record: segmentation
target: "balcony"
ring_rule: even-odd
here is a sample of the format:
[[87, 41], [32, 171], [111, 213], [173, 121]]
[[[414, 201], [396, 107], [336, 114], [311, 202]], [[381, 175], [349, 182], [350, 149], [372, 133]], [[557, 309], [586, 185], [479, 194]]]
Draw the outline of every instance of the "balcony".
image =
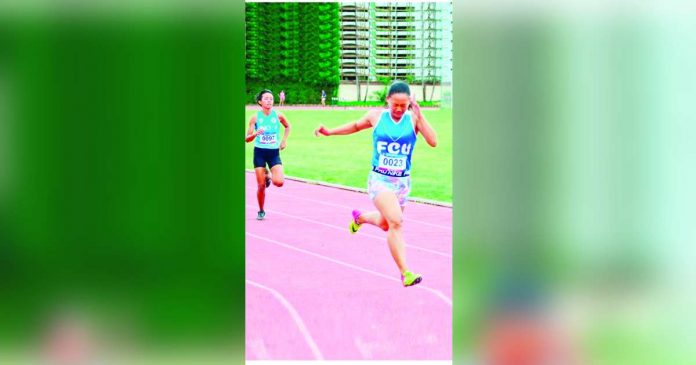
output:
[[399, 44], [415, 44], [416, 40], [415, 36], [407, 34], [399, 35], [395, 34], [389, 35], [384, 34], [382, 35], [376, 35], [374, 38], [377, 43], [384, 44], [396, 43]]
[[376, 25], [375, 27], [376, 31], [387, 32], [403, 31], [404, 32], [414, 32], [416, 29], [416, 27], [412, 25]]
[[351, 74], [355, 75], [356, 73], [362, 75], [367, 75], [370, 73], [370, 69], [367, 67], [342, 67], [340, 71], [342, 75]]
[[357, 11], [361, 12], [365, 12], [369, 11], [369, 7], [367, 6], [353, 5], [342, 5], [339, 9], [343, 12], [353, 12]]
[[378, 67], [387, 67], [391, 65], [405, 66], [414, 65], [414, 63], [415, 59], [411, 58], [412, 59], [402, 58], [386, 58], [382, 59], [377, 59], [375, 62], [375, 66]]
[[359, 41], [366, 41], [370, 39], [369, 36], [365, 35], [347, 34], [342, 34], [341, 36], [341, 40], [348, 41], [346, 40]]
[[410, 77], [416, 78], [415, 77], [415, 73], [411, 72], [399, 72], [389, 73], [385, 72], [379, 73], [379, 72], [374, 75], [378, 77], [396, 78], [400, 78], [404, 79]]
[[379, 41], [390, 41], [388, 40], [395, 41], [415, 41], [416, 39], [415, 35], [401, 35], [393, 34], [391, 35], [377, 35], [376, 34], [375, 39]]
[[374, 17], [376, 21], [382, 21], [382, 22], [386, 21], [390, 21], [395, 22], [393, 21], [402, 22], [406, 22], [408, 23], [415, 22], [416, 18], [414, 16], [398, 15], [387, 16], [383, 15], [378, 15]]
[[376, 48], [376, 56], [379, 57], [408, 57], [413, 56], [415, 55], [415, 51], [410, 49], [402, 50], [384, 48], [380, 49]]
[[414, 11], [416, 10], [414, 6], [406, 5], [379, 5], [375, 7], [376, 12], [377, 11], [385, 12], [397, 12]]
[[343, 73], [348, 72], [353, 72], [364, 73], [368, 73], [369, 71], [369, 66], [367, 65], [341, 65], [340, 68]]
[[346, 50], [369, 50], [369, 46], [365, 45], [351, 44], [343, 44], [341, 47], [341, 49]]
[[344, 15], [340, 17], [340, 21], [343, 22], [369, 22], [369, 18], [366, 16], [345, 15]]
[[341, 24], [341, 30], [344, 31], [361, 31], [366, 32], [370, 31], [368, 26], [352, 24]]
[[[356, 74], [355, 72], [348, 72], [348, 71], [341, 74], [341, 80], [348, 81], [355, 81], [356, 79]], [[366, 73], [360, 73], [358, 74], [357, 74], [360, 78], [362, 80], [367, 80], [369, 75]]]
[[370, 58], [360, 57], [344, 57], [342, 56], [339, 60], [340, 64], [343, 65], [352, 64], [351, 68], [356, 66], [361, 67], [369, 65], [369, 63], [361, 60], [365, 60]]
[[375, 46], [375, 49], [379, 51], [391, 52], [392, 51], [413, 51], [417, 48], [415, 46], [407, 44], [395, 44], [393, 45], [386, 45], [388, 46], [379, 45]]
[[385, 41], [381, 41], [377, 43], [376, 42], [375, 46], [377, 50], [415, 50], [416, 48], [415, 44], [414, 42], [404, 43], [401, 42], [397, 43], [385, 43]]
[[361, 77], [367, 77], [369, 74], [370, 73], [366, 70], [358, 70], [358, 72], [357, 72], [354, 70], [346, 70], [341, 72], [341, 76], [346, 77], [354, 77], [357, 75], [359, 75]]
[[369, 46], [370, 44], [369, 40], [345, 40], [341, 42], [341, 48], [343, 48], [347, 46], [357, 45], [362, 46]]
[[378, 23], [375, 23], [374, 28], [377, 31], [414, 31], [417, 29], [415, 23], [387, 22], [382, 22]]
[[397, 73], [415, 73], [416, 68], [413, 66], [394, 66], [390, 67], [375, 67], [374, 69], [375, 73], [379, 74], [380, 73], [390, 73], [388, 72]]
[[380, 58], [402, 58], [415, 57], [415, 50], [411, 49], [377, 49], [375, 57]]
[[367, 54], [363, 54], [352, 52], [345, 52], [341, 54], [341, 58], [344, 59], [353, 59], [351, 60], [358, 59], [368, 59], [371, 57]]
[[400, 63], [408, 64], [412, 63], [416, 61], [415, 55], [379, 55], [375, 57], [374, 64], [380, 64], [384, 65], [384, 64], [388, 65], [389, 64]]
[[342, 6], [340, 9], [341, 14], [362, 13], [369, 13], [369, 9], [364, 7], [346, 6]]

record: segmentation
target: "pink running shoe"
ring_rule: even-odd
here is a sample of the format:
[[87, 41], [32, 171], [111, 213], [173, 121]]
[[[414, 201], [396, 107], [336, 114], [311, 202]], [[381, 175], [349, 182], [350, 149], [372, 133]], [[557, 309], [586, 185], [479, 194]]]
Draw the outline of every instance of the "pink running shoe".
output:
[[351, 233], [351, 234], [355, 234], [360, 228], [361, 224], [358, 223], [358, 220], [361, 214], [362, 213], [358, 210], [353, 210], [352, 213], [353, 220], [350, 222], [349, 229]]

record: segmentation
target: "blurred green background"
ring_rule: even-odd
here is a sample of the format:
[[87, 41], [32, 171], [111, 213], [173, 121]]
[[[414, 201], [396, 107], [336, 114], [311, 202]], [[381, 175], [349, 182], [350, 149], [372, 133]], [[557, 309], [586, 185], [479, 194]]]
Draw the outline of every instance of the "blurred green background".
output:
[[[694, 229], [696, 138], [694, 99], [696, 80], [696, 18], [655, 5], [654, 13], [610, 6], [587, 9], [548, 5], [531, 12], [516, 8], [488, 12], [461, 3], [455, 15], [454, 147], [454, 304], [454, 352], [457, 365], [507, 350], [487, 347], [491, 328], [504, 328], [505, 314], [516, 313], [526, 321], [539, 323], [561, 334], [553, 340], [567, 339], [578, 363], [607, 364], [695, 364], [696, 306]], [[524, 331], [528, 338], [536, 336], [533, 331]]]
[[174, 358], [187, 353], [209, 355], [220, 354], [223, 363], [243, 362], [244, 284], [244, 151], [238, 126], [244, 119], [244, 3], [234, 3], [219, 6], [179, 4], [164, 9], [160, 6], [111, 5], [111, 10], [80, 3], [71, 8], [19, 6], [0, 17], [0, 246], [0, 352], [21, 356], [40, 356], [59, 326], [66, 321], [99, 334], [86, 336], [119, 353], [136, 357], [149, 353], [165, 353]]
[[[159, 363], [240, 363], [243, 358], [243, 192], [245, 159], [240, 130], [245, 121], [243, 3], [164, 10], [146, 6], [102, 12], [92, 9], [0, 11], [0, 353], [12, 364], [40, 352], [56, 318], [90, 322], [114, 348], [169, 355]], [[503, 11], [479, 12], [457, 2], [455, 9], [453, 174], [454, 230], [454, 352], [457, 365], [478, 356], [490, 320], [510, 306], [538, 312], [568, 333], [586, 364], [694, 364], [696, 288], [694, 267], [695, 145], [696, 26], [693, 17], [663, 8], [645, 14], [621, 9], [591, 13], [531, 13], [506, 16]]]
[[[320, 123], [332, 128], [358, 120], [365, 115], [367, 109], [349, 110], [345, 109], [307, 110], [284, 109], [276, 106], [276, 110], [281, 111], [286, 117], [291, 125], [291, 133], [287, 142], [287, 148], [281, 152], [285, 175], [367, 189], [367, 176], [371, 167], [372, 129], [351, 135], [330, 137], [328, 139], [315, 137], [313, 133]], [[438, 134], [438, 146], [432, 149], [421, 137], [416, 147], [418, 152], [413, 154], [412, 167], [413, 188], [410, 196], [450, 203], [452, 202], [452, 111], [448, 107], [422, 111]], [[253, 141], [246, 146], [246, 169], [253, 169]], [[260, 108], [251, 107], [246, 112], [245, 131], [248, 126], [248, 121]]]

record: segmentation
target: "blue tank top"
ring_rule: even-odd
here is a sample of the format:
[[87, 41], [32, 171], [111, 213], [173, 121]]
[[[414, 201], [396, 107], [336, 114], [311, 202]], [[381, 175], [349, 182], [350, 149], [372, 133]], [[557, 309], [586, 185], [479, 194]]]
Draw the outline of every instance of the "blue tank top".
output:
[[255, 139], [254, 146], [259, 148], [270, 149], [279, 149], [280, 143], [280, 123], [277, 117], [275, 110], [272, 110], [268, 116], [264, 115], [262, 111], [258, 111], [255, 126], [256, 130], [263, 128], [264, 130], [263, 134], [257, 135]]
[[384, 110], [381, 115], [373, 131], [373, 147], [372, 170], [378, 173], [389, 176], [401, 177], [410, 175], [411, 163], [411, 158], [416, 141], [416, 136], [413, 123], [411, 111], [405, 112], [400, 121], [396, 124], [392, 119], [389, 110]]

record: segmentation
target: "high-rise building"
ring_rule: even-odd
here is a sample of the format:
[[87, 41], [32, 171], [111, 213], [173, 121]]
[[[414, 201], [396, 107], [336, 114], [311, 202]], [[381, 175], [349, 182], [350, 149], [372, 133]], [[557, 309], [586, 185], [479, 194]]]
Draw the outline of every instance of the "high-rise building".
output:
[[412, 80], [416, 75], [415, 63], [416, 55], [416, 20], [415, 7], [409, 3], [399, 2], [392, 3], [374, 3], [374, 30], [372, 42], [374, 48], [374, 74], [377, 78], [384, 77], [391, 79]]
[[370, 44], [371, 26], [374, 10], [369, 3], [359, 2], [357, 3], [342, 3], [341, 8], [341, 76], [342, 80], [350, 80], [355, 81], [357, 76], [362, 80], [367, 80], [370, 74], [370, 55], [371, 46]]
[[413, 82], [439, 83], [451, 81], [452, 57], [452, 7], [451, 2], [365, 2], [341, 3], [341, 77], [344, 82], [373, 82], [383, 78], [407, 80]]

